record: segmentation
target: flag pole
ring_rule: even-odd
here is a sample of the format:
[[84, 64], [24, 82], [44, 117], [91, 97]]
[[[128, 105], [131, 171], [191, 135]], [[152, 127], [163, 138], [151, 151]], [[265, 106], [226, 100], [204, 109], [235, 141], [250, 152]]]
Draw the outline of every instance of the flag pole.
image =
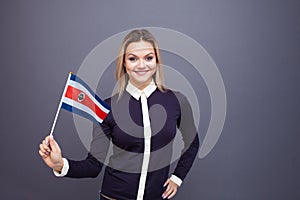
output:
[[63, 93], [60, 101], [59, 104], [54, 120], [50, 133], [50, 137], [53, 137], [53, 134], [54, 130], [57, 120], [59, 113], [61, 109], [63, 99], [65, 95], [68, 85], [69, 81], [70, 81], [70, 77], [72, 74], [72, 72], [70, 72], [68, 76], [68, 77]]

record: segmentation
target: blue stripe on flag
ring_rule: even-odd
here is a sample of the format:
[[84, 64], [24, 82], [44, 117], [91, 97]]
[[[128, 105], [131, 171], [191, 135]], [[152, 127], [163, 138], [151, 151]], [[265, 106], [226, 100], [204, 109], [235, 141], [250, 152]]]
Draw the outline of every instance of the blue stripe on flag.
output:
[[102, 106], [109, 110], [111, 109], [110, 106], [109, 106], [96, 95], [93, 91], [84, 81], [74, 74], [71, 74], [70, 79], [71, 80], [72, 80], [79, 83], [87, 89], [95, 98]]
[[88, 113], [83, 111], [84, 110], [77, 109], [77, 108], [63, 102], [61, 107], [64, 108], [64, 109], [77, 114], [94, 122], [97, 123], [101, 124], [102, 123], [98, 121]]

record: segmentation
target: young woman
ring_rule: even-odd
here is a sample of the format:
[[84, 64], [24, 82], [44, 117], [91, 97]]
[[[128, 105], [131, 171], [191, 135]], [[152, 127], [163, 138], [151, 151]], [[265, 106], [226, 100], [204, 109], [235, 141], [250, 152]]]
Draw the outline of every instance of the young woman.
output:
[[[163, 78], [160, 52], [157, 41], [148, 30], [132, 30], [124, 39], [120, 49], [117, 61], [115, 76], [118, 83], [118, 93], [105, 101], [111, 107], [111, 111], [101, 125], [94, 123], [93, 136], [90, 152], [85, 160], [75, 161], [63, 158], [60, 148], [56, 141], [48, 136], [41, 142], [39, 153], [46, 164], [53, 169], [56, 176], [63, 176], [76, 178], [91, 177], [96, 177], [102, 169], [111, 142], [113, 146], [113, 152], [105, 169], [100, 199], [133, 200], [131, 199], [158, 200], [174, 197], [178, 189], [191, 167], [199, 148], [199, 141], [193, 119], [191, 108], [187, 100], [181, 93], [169, 90], [163, 85]], [[169, 177], [169, 172], [172, 155], [173, 142], [178, 130], [180, 130], [184, 144], [184, 148], [174, 170]]]

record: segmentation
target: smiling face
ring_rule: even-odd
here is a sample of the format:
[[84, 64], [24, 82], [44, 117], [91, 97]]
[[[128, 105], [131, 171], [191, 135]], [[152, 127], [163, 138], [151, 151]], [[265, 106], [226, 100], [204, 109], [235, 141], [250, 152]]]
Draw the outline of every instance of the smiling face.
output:
[[126, 69], [126, 71], [129, 77], [129, 80], [133, 85], [141, 90], [143, 89], [151, 82], [153, 74], [156, 72], [157, 68], [156, 58], [155, 51], [151, 43], [143, 41], [138, 41], [140, 42], [133, 42], [129, 44], [126, 50], [124, 61], [124, 65]]

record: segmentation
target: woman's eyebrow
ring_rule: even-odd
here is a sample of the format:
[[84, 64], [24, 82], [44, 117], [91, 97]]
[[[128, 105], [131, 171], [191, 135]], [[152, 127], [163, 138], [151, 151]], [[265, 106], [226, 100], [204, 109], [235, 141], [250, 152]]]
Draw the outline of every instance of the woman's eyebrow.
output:
[[147, 54], [144, 56], [148, 56], [155, 53], [151, 52]]
[[135, 54], [131, 53], [127, 53], [127, 56], [133, 55], [131, 56], [137, 56]]
[[[131, 56], [138, 56], [133, 53], [128, 53], [127, 56], [133, 55]], [[148, 55], [154, 54], [154, 52], [150, 52], [145, 55], [146, 56], [150, 56]]]

